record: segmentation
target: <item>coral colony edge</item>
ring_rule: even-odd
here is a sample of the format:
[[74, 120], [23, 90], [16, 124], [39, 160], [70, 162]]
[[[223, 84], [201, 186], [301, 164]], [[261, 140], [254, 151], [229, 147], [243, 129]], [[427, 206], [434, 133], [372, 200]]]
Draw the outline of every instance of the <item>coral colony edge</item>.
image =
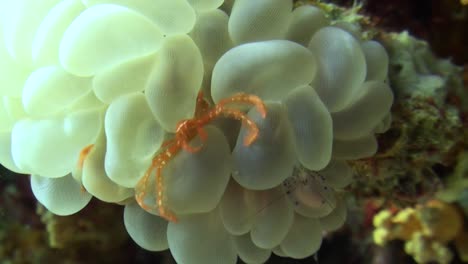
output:
[[[288, 0], [28, 0], [12, 1], [0, 0], [0, 164], [13, 172], [30, 175], [31, 189], [38, 202], [54, 215], [69, 216], [84, 210], [93, 198], [123, 207], [123, 217], [111, 220], [122, 222], [128, 234], [138, 246], [149, 251], [169, 251], [176, 262], [184, 264], [208, 263], [265, 263], [273, 255], [299, 260], [314, 255], [320, 248], [324, 234], [340, 229], [347, 217], [346, 187], [356, 183], [352, 174], [361, 170], [379, 149], [377, 138], [390, 129], [392, 121], [391, 107], [394, 102], [393, 81], [388, 75], [395, 58], [390, 56], [392, 44], [374, 40], [375, 32], [362, 29], [358, 14], [339, 15], [330, 5]], [[395, 231], [394, 214], [376, 216], [374, 238], [382, 245], [392, 239], [407, 239]], [[455, 216], [450, 205], [434, 202], [424, 205]], [[441, 243], [453, 240], [457, 236], [450, 234]], [[417, 208], [411, 211], [411, 218], [423, 209]]]

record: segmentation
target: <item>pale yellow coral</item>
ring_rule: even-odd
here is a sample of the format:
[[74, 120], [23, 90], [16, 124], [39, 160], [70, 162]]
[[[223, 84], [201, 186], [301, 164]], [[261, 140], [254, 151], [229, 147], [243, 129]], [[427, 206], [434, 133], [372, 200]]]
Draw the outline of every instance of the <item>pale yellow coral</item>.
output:
[[421, 229], [421, 224], [417, 218], [416, 211], [412, 208], [406, 208], [393, 216], [390, 210], [384, 210], [377, 214], [373, 219], [373, 223], [376, 228], [373, 235], [375, 243], [379, 245], [383, 245], [387, 242], [394, 239], [409, 240], [416, 231]]
[[450, 204], [446, 203], [436, 200], [431, 200], [417, 210], [419, 219], [421, 223], [422, 227], [422, 232], [425, 236], [429, 237], [433, 237], [442, 242], [447, 242], [453, 240], [460, 232], [462, 228], [462, 223], [463, 219], [460, 213], [456, 207]]
[[411, 208], [407, 208], [407, 209], [401, 211], [392, 219], [392, 223], [394, 224], [396, 230], [397, 238], [405, 240], [409, 239], [412, 237], [413, 233], [421, 228], [421, 224], [417, 217], [416, 212], [415, 210]]
[[454, 255], [447, 246], [448, 243], [455, 240], [458, 252], [461, 258], [468, 258], [468, 236], [463, 231], [463, 218], [461, 213], [454, 205], [437, 200], [431, 200], [424, 204], [416, 206], [415, 208], [405, 208], [394, 214], [389, 210], [384, 210], [375, 215], [373, 221], [375, 228], [373, 235], [374, 243], [381, 245], [385, 245], [388, 241], [397, 239], [405, 241], [405, 252], [413, 256], [416, 262], [421, 263], [435, 262], [440, 263], [450, 263]]
[[453, 255], [449, 249], [442, 243], [436, 239], [432, 239], [428, 238], [420, 232], [416, 232], [410, 240], [405, 243], [405, 252], [413, 256], [413, 257], [417, 263], [421, 263], [436, 262], [441, 264], [450, 263], [453, 257]]

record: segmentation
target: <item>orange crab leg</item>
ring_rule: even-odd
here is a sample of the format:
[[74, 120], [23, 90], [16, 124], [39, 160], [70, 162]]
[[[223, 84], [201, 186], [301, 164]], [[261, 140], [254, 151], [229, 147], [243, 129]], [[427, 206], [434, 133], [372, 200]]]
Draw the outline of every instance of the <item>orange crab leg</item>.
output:
[[198, 127], [197, 130], [199, 136], [202, 141], [203, 142], [207, 140], [208, 136], [206, 132], [203, 127]]
[[234, 118], [234, 119], [242, 121], [242, 123], [246, 125], [249, 131], [248, 132], [244, 139], [244, 144], [245, 146], [249, 146], [258, 138], [259, 130], [256, 124], [241, 111], [236, 109], [225, 109], [221, 112], [224, 116]]
[[[137, 184], [135, 188], [136, 190], [135, 198], [140, 207], [145, 210], [150, 211], [157, 210], [160, 216], [165, 219], [172, 222], [177, 222], [177, 219], [174, 214], [164, 207], [163, 203], [164, 193], [164, 187], [162, 175], [162, 170], [166, 164], [172, 157], [180, 151], [180, 146], [172, 141], [168, 141], [167, 144], [171, 146], [163, 152], [154, 157], [152, 163], [143, 176]], [[156, 200], [156, 206], [150, 206], [143, 201], [147, 193], [146, 192], [148, 184], [148, 180], [151, 174], [154, 169], [156, 169], [156, 182], [155, 186]]]
[[[195, 153], [199, 151], [200, 151], [203, 146], [203, 144], [198, 145], [200, 146], [193, 147], [187, 142], [186, 141], [182, 141], [181, 144], [182, 148], [186, 151], [190, 153]], [[203, 138], [202, 141], [204, 141]]]
[[135, 188], [135, 198], [140, 207], [144, 209], [145, 210], [150, 211], [153, 209], [143, 201], [146, 195], [146, 190], [149, 177], [150, 176], [155, 164], [153, 162], [147, 170], [144, 175], [138, 182]]
[[163, 202], [163, 197], [164, 199], [163, 192], [164, 188], [163, 184], [163, 180], [162, 173], [161, 174], [162, 169], [165, 164], [165, 161], [162, 161], [160, 165], [158, 166], [156, 174], [156, 188], [157, 196], [156, 200], [158, 208], [159, 215], [167, 220], [171, 222], [175, 222], [176, 223], [178, 221], [174, 213], [164, 207]]
[[232, 103], [240, 103], [253, 104], [261, 114], [262, 118], [266, 118], [266, 107], [262, 100], [258, 96], [254, 95], [250, 95], [242, 93], [238, 93], [232, 97], [220, 100], [217, 105], [202, 118], [201, 117], [198, 121], [199, 128], [206, 124], [210, 122], [217, 117], [221, 115], [242, 121], [243, 124], [247, 125], [249, 132], [244, 141], [244, 145], [247, 146], [251, 145], [258, 137], [259, 130], [255, 123], [243, 112], [239, 110], [235, 109], [226, 108], [225, 105]]
[[[81, 170], [83, 168], [84, 162], [86, 158], [87, 157], [94, 146], [94, 144], [90, 144], [81, 150], [79, 155], [77, 167]], [[82, 193], [88, 192], [87, 191], [83, 184], [81, 182], [81, 186], [80, 189]]]
[[83, 167], [84, 162], [86, 158], [87, 157], [94, 146], [94, 144], [91, 144], [87, 146], [80, 151], [78, 162], [78, 165], [77, 165], [79, 169], [82, 169]]
[[242, 93], [236, 93], [231, 97], [223, 99], [222, 99], [216, 104], [216, 108], [224, 108], [226, 104], [234, 103], [238, 103], [251, 104], [255, 106], [260, 113], [263, 119], [264, 118], [266, 117], [266, 111], [267, 113], [266, 107], [262, 100], [262, 99], [255, 95]]
[[209, 103], [204, 99], [204, 96], [203, 91], [200, 90], [198, 94], [197, 99], [195, 113], [195, 117], [197, 118], [204, 115], [205, 113], [209, 111], [209, 107], [210, 107]]

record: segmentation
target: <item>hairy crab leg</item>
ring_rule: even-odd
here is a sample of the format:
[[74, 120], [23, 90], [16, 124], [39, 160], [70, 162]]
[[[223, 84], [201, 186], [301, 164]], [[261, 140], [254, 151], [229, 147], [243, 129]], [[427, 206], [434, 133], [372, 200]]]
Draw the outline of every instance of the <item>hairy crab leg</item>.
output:
[[199, 136], [202, 141], [203, 142], [207, 140], [208, 136], [206, 132], [203, 127], [198, 127], [197, 130], [197, 132]]
[[[241, 121], [248, 126], [251, 131], [244, 144], [247, 146], [251, 144], [257, 138], [258, 130], [254, 122], [250, 119], [242, 112], [238, 110], [230, 110], [226, 108], [226, 105], [233, 103], [252, 104], [260, 113], [263, 119], [264, 117], [265, 119], [267, 110], [261, 98], [255, 95], [240, 93], [235, 94], [231, 97], [220, 100], [212, 110], [206, 110], [208, 106], [207, 102], [203, 98], [203, 94], [200, 90], [197, 99], [196, 119], [197, 123], [197, 132], [203, 142], [207, 140], [207, 135], [203, 128], [203, 126], [215, 119], [220, 115], [233, 118]], [[192, 153], [199, 151], [203, 145], [195, 147], [191, 147], [185, 140], [182, 144], [183, 149]], [[202, 112], [204, 115], [200, 116]]]
[[214, 109], [210, 110], [205, 116], [198, 119], [198, 127], [201, 127], [210, 122], [214, 119], [221, 115], [242, 121], [243, 124], [248, 125], [249, 133], [244, 140], [244, 145], [247, 146], [251, 145], [258, 137], [259, 130], [256, 124], [243, 112], [239, 110], [227, 108], [226, 105], [232, 103], [239, 103], [250, 104], [254, 105], [261, 114], [262, 118], [266, 118], [266, 107], [261, 98], [255, 95], [251, 95], [242, 93], [238, 93], [232, 97], [220, 100], [216, 105]]
[[[164, 196], [164, 185], [162, 175], [162, 170], [170, 159], [179, 152], [181, 147], [176, 141], [170, 141], [165, 145], [169, 146], [165, 151], [161, 153], [154, 157], [152, 163], [143, 176], [137, 184], [135, 189], [136, 189], [135, 199], [140, 206], [142, 208], [149, 211], [153, 210], [157, 210], [160, 216], [165, 219], [172, 222], [177, 222], [177, 219], [173, 213], [165, 207], [163, 202]], [[150, 206], [143, 201], [147, 193], [146, 192], [148, 184], [148, 180], [151, 175], [152, 171], [156, 169], [155, 189], [156, 199], [156, 206]]]
[[164, 188], [162, 173], [162, 168], [166, 165], [166, 161], [163, 160], [163, 162], [162, 160], [157, 168], [156, 175], [156, 189], [157, 195], [156, 200], [158, 208], [159, 215], [163, 218], [171, 222], [177, 222], [177, 219], [174, 213], [167, 209], [163, 203], [164, 193], [163, 194]]
[[[82, 149], [80, 152], [77, 165], [78, 169], [83, 169], [84, 162], [87, 157], [91, 151], [94, 146], [94, 144], [90, 144]], [[81, 183], [80, 189], [82, 193], [86, 193], [87, 191], [83, 184]]]
[[79, 169], [82, 169], [83, 167], [84, 162], [86, 158], [87, 157], [94, 146], [94, 144], [90, 144], [81, 150], [79, 156], [78, 163], [77, 165]]
[[239, 110], [235, 109], [231, 109], [225, 108], [226, 109], [222, 109], [221, 114], [227, 117], [234, 118], [234, 119], [242, 121], [242, 123], [246, 125], [249, 131], [248, 132], [244, 139], [244, 144], [245, 146], [249, 146], [258, 138], [259, 130], [256, 124], [249, 118], [248, 118], [246, 114]]
[[204, 142], [207, 140], [208, 136], [206, 132], [203, 128], [204, 127], [197, 127], [196, 129], [197, 133], [201, 140], [201, 144], [195, 147], [191, 146], [189, 141], [192, 140], [181, 140], [181, 144], [182, 148], [188, 152], [193, 153], [200, 151], [203, 146], [203, 142]]
[[146, 190], [148, 182], [149, 177], [154, 169], [156, 164], [153, 161], [150, 166], [146, 171], [142, 179], [140, 179], [135, 188], [135, 198], [140, 207], [147, 211], [156, 210], [156, 207], [152, 207], [148, 205], [144, 202], [144, 199], [146, 195]]
[[223, 99], [221, 99], [214, 107], [224, 109], [226, 104], [235, 103], [252, 104], [260, 113], [263, 119], [264, 118], [266, 117], [266, 111], [267, 113], [266, 107], [261, 98], [255, 95], [242, 93], [236, 93], [231, 97]]
[[[200, 146], [193, 147], [189, 144], [190, 143], [186, 141], [182, 141], [181, 144], [182, 148], [186, 151], [190, 153], [195, 153], [199, 151], [200, 151], [203, 146], [203, 144], [198, 145]], [[202, 138], [202, 141], [204, 141], [206, 140]]]
[[209, 103], [205, 100], [204, 95], [202, 91], [199, 91], [197, 98], [195, 113], [195, 118], [198, 118], [202, 116], [209, 111], [210, 107]]

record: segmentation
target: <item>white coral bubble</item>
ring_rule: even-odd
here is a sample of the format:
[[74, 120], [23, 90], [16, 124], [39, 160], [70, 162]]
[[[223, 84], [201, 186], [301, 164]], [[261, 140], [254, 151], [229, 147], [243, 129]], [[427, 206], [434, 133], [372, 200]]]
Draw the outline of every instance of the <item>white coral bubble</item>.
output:
[[195, 11], [186, 0], [81, 0], [89, 7], [96, 5], [110, 3], [126, 7], [140, 13], [149, 19], [153, 23], [166, 35], [187, 33], [192, 29], [196, 19]]
[[70, 172], [76, 165], [78, 158], [78, 154], [83, 147], [92, 143], [96, 138], [102, 122], [100, 110], [86, 110], [71, 114], [64, 118], [44, 119], [35, 120], [27, 119], [19, 121], [15, 124], [12, 133], [12, 155], [16, 165], [21, 169], [32, 173], [36, 173], [44, 177], [49, 177], [53, 178], [60, 177]]
[[331, 232], [336, 230], [340, 228], [340, 227], [344, 225], [347, 215], [347, 210], [346, 203], [342, 199], [338, 199], [336, 208], [328, 215], [319, 219], [322, 229], [325, 231]]
[[345, 161], [339, 160], [331, 160], [329, 164], [323, 169], [318, 172], [324, 179], [327, 185], [333, 188], [337, 189], [341, 189], [349, 185], [352, 181], [353, 172], [351, 168], [347, 164]]
[[373, 155], [377, 152], [378, 144], [376, 139], [373, 134], [369, 134], [357, 139], [349, 140], [341, 140], [335, 139], [333, 143], [333, 157], [336, 159], [345, 160], [343, 159], [350, 160], [359, 159], [369, 157]]
[[12, 119], [8, 112], [9, 112], [7, 108], [6, 107], [5, 102], [4, 100], [0, 100], [0, 131], [11, 131], [12, 128], [15, 122], [16, 121]]
[[168, 249], [169, 247], [167, 239], [167, 230], [168, 222], [160, 217], [150, 214], [145, 211], [135, 202], [131, 202], [125, 206], [124, 213], [124, 222], [126, 229], [133, 241], [141, 247], [147, 250], [154, 251], [160, 251]]
[[105, 118], [105, 130], [107, 138], [107, 149], [105, 159], [105, 170], [109, 177], [115, 182], [125, 187], [134, 188], [138, 180], [149, 166], [153, 154], [161, 144], [163, 139], [163, 131], [152, 115], [144, 95], [140, 93], [133, 93], [118, 98], [108, 107]]
[[344, 21], [340, 20], [342, 21], [337, 21], [333, 23], [333, 27], [335, 27], [343, 30], [347, 32], [353, 36], [356, 40], [360, 41], [362, 40], [361, 33], [361, 28], [358, 24], [349, 22], [348, 21]]
[[274, 254], [281, 257], [290, 257], [280, 248], [282, 247], [278, 246], [274, 248], [273, 251]]
[[233, 151], [234, 167], [233, 178], [241, 185], [246, 188], [259, 190], [272, 188], [279, 185], [281, 182], [291, 175], [294, 166], [295, 158], [295, 153], [293, 139], [293, 134], [284, 105], [277, 103], [267, 103], [267, 114], [264, 119], [257, 110], [253, 109], [249, 111], [248, 116], [257, 126], [259, 130], [257, 139], [249, 146], [245, 146], [245, 137], [249, 136], [249, 130], [247, 126], [241, 128], [237, 142]]
[[223, 4], [224, 0], [187, 0], [187, 1], [193, 8], [199, 12], [214, 10], [221, 6]]
[[31, 50], [34, 37], [40, 23], [54, 5], [60, 1], [56, 0], [30, 1], [23, 0], [16, 1], [8, 1], [9, 3], [3, 6], [4, 10], [8, 10], [5, 15], [5, 19], [2, 21], [4, 32], [4, 40], [8, 51], [16, 61], [25, 65], [32, 65], [32, 55]]
[[90, 91], [91, 87], [91, 79], [72, 75], [65, 71], [61, 67], [53, 66], [49, 66], [47, 67], [39, 68], [30, 75], [25, 84], [23, 92], [22, 101], [26, 112], [32, 116], [46, 116], [58, 113], [75, 102]]
[[322, 100], [331, 112], [340, 111], [348, 105], [353, 96], [361, 87], [366, 75], [366, 64], [364, 54], [358, 41], [349, 33], [341, 29], [334, 27], [324, 27], [317, 32], [312, 38], [309, 44], [309, 48], [316, 57], [318, 69], [317, 78], [313, 81], [313, 85]]
[[1, 71], [0, 78], [0, 94], [6, 96], [12, 96], [17, 97], [21, 96], [24, 84], [29, 75], [31, 71], [30, 67], [20, 63], [16, 62], [14, 58], [7, 51], [1, 36], [1, 30], [0, 33], [0, 67]]
[[320, 248], [322, 237], [320, 222], [316, 219], [306, 218], [297, 214], [296, 213], [292, 226], [287, 235], [281, 244], [281, 249], [286, 255], [294, 258], [301, 259], [309, 256], [313, 254]]
[[73, 214], [81, 210], [88, 204], [92, 197], [90, 194], [82, 190], [80, 185], [70, 174], [59, 178], [52, 179], [43, 177], [33, 174], [31, 177], [31, 185], [32, 191], [37, 200], [50, 211], [55, 214], [64, 216]]
[[32, 44], [32, 58], [35, 65], [44, 66], [58, 63], [59, 61], [58, 53], [60, 42], [67, 28], [72, 22], [85, 8], [83, 4], [78, 0], [66, 0], [58, 3], [50, 10], [40, 24], [34, 37]]
[[237, 258], [235, 246], [232, 238], [225, 229], [220, 219], [218, 210], [214, 210], [208, 213], [188, 215], [180, 218], [178, 223], [169, 223], [167, 234], [170, 249], [173, 256], [178, 263], [205, 264], [216, 264], [221, 263], [232, 264], [236, 263]]
[[163, 128], [167, 131], [175, 132], [179, 120], [187, 119], [193, 117], [195, 109], [197, 95], [201, 85], [203, 76], [203, 62], [202, 57], [198, 48], [192, 39], [186, 35], [174, 35], [166, 38], [163, 43], [161, 49], [158, 54], [158, 61], [150, 75], [145, 92], [146, 97], [151, 110]]
[[99, 100], [109, 104], [120, 96], [137, 92], [141, 92], [145, 89], [150, 73], [155, 63], [157, 56], [153, 54], [147, 56], [141, 57], [104, 69], [95, 75], [93, 79], [93, 90]]
[[218, 59], [233, 45], [228, 33], [228, 21], [229, 17], [222, 11], [217, 9], [210, 11], [202, 12], [198, 14], [196, 23], [189, 35], [197, 45], [200, 50], [204, 63], [205, 73], [210, 73]]
[[15, 163], [12, 156], [11, 147], [11, 132], [9, 131], [3, 131], [1, 132], [0, 133], [0, 164], [9, 170], [18, 173], [26, 173], [26, 171], [20, 169]]
[[291, 205], [281, 187], [260, 191], [254, 191], [243, 188], [234, 181], [231, 181], [220, 205], [222, 219], [225, 227], [231, 234], [238, 235], [246, 235], [250, 234], [250, 237], [255, 246], [264, 249], [270, 249], [278, 245], [285, 236], [289, 229], [292, 222], [294, 211]]
[[21, 97], [5, 96], [3, 98], [3, 103], [4, 109], [8, 117], [7, 118], [11, 121], [15, 122], [24, 119], [28, 118], [28, 116], [24, 108]]
[[113, 203], [121, 202], [135, 194], [133, 190], [128, 188], [123, 187], [110, 180], [105, 171], [104, 166], [106, 147], [105, 137], [103, 131], [101, 131], [100, 135], [96, 142], [86, 157], [83, 164], [81, 171], [78, 169], [78, 173], [82, 173], [80, 177], [84, 188], [95, 197], [103, 201]]
[[255, 219], [256, 213], [253, 201], [255, 196], [255, 192], [251, 190], [248, 190], [240, 186], [236, 181], [231, 179], [220, 203], [220, 212], [221, 218], [225, 227], [228, 232], [234, 235], [242, 235], [250, 231], [251, 228]]
[[350, 140], [360, 138], [371, 133], [378, 123], [382, 121], [389, 111], [393, 101], [393, 95], [390, 87], [381, 81], [369, 81], [364, 83], [362, 90], [362, 95], [353, 103], [344, 109], [338, 112], [332, 113], [333, 123], [333, 134], [336, 139], [345, 140]]
[[289, 119], [292, 125], [295, 136], [295, 145], [298, 158], [302, 165], [311, 170], [319, 170], [326, 166], [330, 160], [332, 152], [333, 133], [332, 132], [332, 119], [326, 107], [322, 102], [312, 87], [308, 86], [303, 86], [295, 89], [285, 98], [284, 103], [287, 107]]
[[189, 143], [193, 146], [202, 146], [201, 150], [195, 153], [191, 153], [184, 151], [179, 152], [162, 170], [162, 175], [165, 180], [167, 200], [167, 206], [177, 214], [184, 214], [206, 212], [213, 210], [220, 201], [228, 183], [232, 166], [230, 150], [227, 140], [220, 130], [212, 126], [207, 126], [203, 128], [206, 132], [208, 136], [205, 142], [201, 141], [199, 137], [196, 138]]
[[290, 91], [296, 87], [309, 84], [314, 78], [316, 70], [316, 65], [314, 57], [310, 51], [298, 44], [290, 41], [282, 40], [274, 40], [270, 41], [257, 42], [240, 45], [234, 48], [225, 53], [218, 61], [213, 70], [211, 85], [212, 98], [215, 102], [228, 97], [238, 92], [241, 92], [258, 95], [264, 100], [280, 100], [286, 96]]
[[250, 232], [253, 243], [260, 248], [270, 249], [280, 244], [283, 240], [290, 229], [293, 219], [294, 211], [286, 196], [282, 190], [281, 186], [273, 189], [262, 191], [256, 191], [253, 200], [255, 211], [255, 219]]
[[392, 116], [391, 113], [387, 113], [387, 114], [381, 122], [375, 127], [374, 132], [377, 133], [384, 133], [390, 129], [391, 127], [392, 120]]
[[372, 41], [367, 41], [361, 44], [366, 60], [367, 70], [366, 81], [373, 80], [385, 81], [387, 77], [388, 73], [389, 58], [387, 53], [385, 49], [381, 44], [376, 41], [370, 40]]
[[120, 6], [107, 4], [102, 4], [91, 7], [87, 9], [77, 17], [67, 29], [60, 44], [59, 53], [60, 62], [65, 69], [74, 74], [80, 76], [88, 76], [96, 74], [101, 69], [135, 58], [148, 55], [158, 50], [163, 37], [162, 32], [147, 18], [136, 12]]
[[236, 44], [259, 41], [277, 39], [283, 38], [288, 26], [291, 16], [292, 4], [292, 0], [258, 0], [254, 1], [248, 0], [236, 0], [232, 9], [229, 21], [229, 32], [231, 37]]
[[294, 9], [289, 27], [287, 32], [285, 38], [300, 44], [304, 46], [308, 45], [311, 38], [320, 28], [330, 25], [330, 19], [325, 16], [324, 12], [320, 9], [314, 6], [307, 5], [303, 5], [298, 7]]
[[235, 246], [236, 246], [237, 253], [242, 260], [247, 263], [265, 263], [271, 255], [271, 250], [267, 249], [263, 249], [256, 246], [252, 241], [249, 234], [245, 234], [240, 236], [234, 237]]

